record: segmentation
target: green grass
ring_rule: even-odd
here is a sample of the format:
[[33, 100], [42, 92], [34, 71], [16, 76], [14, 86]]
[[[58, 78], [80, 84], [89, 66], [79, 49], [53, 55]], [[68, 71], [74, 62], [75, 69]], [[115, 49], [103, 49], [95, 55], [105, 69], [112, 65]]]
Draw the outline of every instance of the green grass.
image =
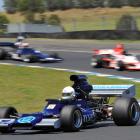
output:
[[[68, 72], [52, 70], [48, 69], [40, 69], [23, 67], [11, 66], [0, 65], [0, 106], [6, 106], [10, 105], [11, 106], [15, 106], [19, 112], [23, 112], [40, 111], [43, 107], [45, 104], [45, 99], [48, 98], [58, 98], [61, 96], [61, 92], [64, 87], [72, 84], [73, 83], [69, 80], [69, 76], [73, 73]], [[134, 84], [136, 85], [137, 93], [137, 98], [140, 98], [140, 83], [136, 83], [124, 80], [108, 79], [104, 77], [88, 76], [89, 78], [89, 82], [93, 84]]]

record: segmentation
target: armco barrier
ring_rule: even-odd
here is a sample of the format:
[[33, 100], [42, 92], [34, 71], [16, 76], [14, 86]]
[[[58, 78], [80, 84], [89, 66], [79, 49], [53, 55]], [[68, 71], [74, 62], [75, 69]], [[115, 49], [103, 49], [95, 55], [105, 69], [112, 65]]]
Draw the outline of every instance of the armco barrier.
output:
[[95, 31], [84, 31], [68, 32], [48, 34], [46, 36], [49, 38], [57, 38], [64, 39], [62, 38], [67, 39], [114, 39], [112, 40], [117, 39], [124, 39], [135, 40], [139, 40], [140, 38], [140, 31], [124, 31], [120, 30], [122, 31], [112, 30], [99, 30]]
[[[25, 37], [34, 38], [45, 38], [62, 39], [113, 39], [111, 40], [120, 39], [137, 40], [139, 40], [140, 38], [140, 31], [134, 31], [118, 30], [95, 30], [91, 31], [91, 30], [89, 31], [81, 31], [69, 32], [53, 33], [22, 33]], [[18, 36], [18, 32], [16, 35], [16, 33], [14, 34], [8, 34], [4, 35], [4, 34], [2, 35], [1, 33], [0, 37], [5, 37], [3, 38], [10, 37], [12, 38]]]

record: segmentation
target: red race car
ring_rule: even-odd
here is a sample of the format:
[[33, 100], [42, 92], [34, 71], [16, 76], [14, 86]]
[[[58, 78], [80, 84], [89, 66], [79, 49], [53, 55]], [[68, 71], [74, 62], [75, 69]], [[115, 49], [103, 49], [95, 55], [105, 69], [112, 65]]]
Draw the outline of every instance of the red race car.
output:
[[126, 53], [125, 49], [124, 48], [123, 44], [117, 44], [115, 48], [113, 49], [105, 49], [97, 50], [93, 50], [93, 54], [92, 58], [91, 65], [92, 66], [95, 68], [113, 68], [120, 71], [125, 70], [140, 70], [140, 62], [136, 56], [131, 54]]

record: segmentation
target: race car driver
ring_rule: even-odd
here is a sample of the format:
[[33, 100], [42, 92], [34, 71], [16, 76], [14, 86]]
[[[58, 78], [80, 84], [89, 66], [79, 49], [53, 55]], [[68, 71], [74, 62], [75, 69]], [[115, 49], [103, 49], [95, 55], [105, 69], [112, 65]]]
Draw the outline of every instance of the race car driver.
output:
[[89, 94], [92, 90], [92, 86], [87, 82], [87, 77], [84, 75], [71, 75], [70, 78], [70, 80], [74, 82], [72, 86], [65, 87], [62, 91], [62, 99], [84, 99], [88, 100], [89, 98]]
[[22, 42], [24, 41], [24, 37], [22, 36], [18, 36], [16, 41], [15, 46], [18, 48], [25, 48], [29, 46], [29, 43]]
[[76, 93], [76, 98], [79, 99], [88, 99], [89, 98], [89, 94], [92, 90], [92, 86], [88, 83], [87, 78], [85, 75], [71, 75], [70, 78], [70, 80], [74, 82], [72, 86], [77, 94]]
[[115, 54], [119, 55], [123, 55], [127, 52], [126, 51], [124, 47], [124, 44], [119, 43], [117, 44], [116, 45], [114, 49], [113, 49], [115, 53]]

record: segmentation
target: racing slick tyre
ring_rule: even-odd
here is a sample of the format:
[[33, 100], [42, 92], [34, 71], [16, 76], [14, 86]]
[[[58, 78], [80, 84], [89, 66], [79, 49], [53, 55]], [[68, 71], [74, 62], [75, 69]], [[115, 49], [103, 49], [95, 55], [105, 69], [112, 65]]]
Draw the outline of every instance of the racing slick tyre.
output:
[[119, 71], [121, 71], [125, 70], [125, 66], [123, 62], [122, 61], [118, 61], [117, 64], [116, 68], [115, 69]]
[[7, 56], [7, 52], [3, 49], [0, 49], [0, 60], [4, 60]]
[[100, 58], [98, 58], [95, 60], [93, 59], [92, 61], [95, 63], [93, 67], [96, 68], [102, 68], [103, 67], [102, 63], [103, 64], [102, 58], [98, 57]]
[[27, 62], [32, 63], [39, 61], [38, 60], [37, 56], [31, 55], [30, 56], [29, 55], [27, 59], [30, 60]]
[[118, 98], [115, 102], [114, 107], [112, 111], [112, 116], [114, 121], [116, 125], [121, 126], [131, 126], [136, 125], [139, 120], [140, 116], [140, 108], [138, 103], [136, 99], [135, 98], [122, 97]]
[[[0, 118], [4, 118], [2, 119], [7, 118], [11, 118], [13, 115], [13, 117], [18, 115], [18, 114], [17, 110], [13, 107], [0, 107]], [[15, 130], [5, 127], [3, 128], [4, 127], [0, 127], [0, 132], [3, 133], [11, 133], [15, 131]]]
[[49, 55], [51, 57], [56, 59], [60, 59], [61, 60], [56, 60], [56, 62], [65, 60], [61, 57], [60, 57], [58, 53], [53, 53]]
[[58, 53], [54, 53], [50, 54], [50, 57], [59, 58], [60, 58]]
[[70, 132], [75, 131], [79, 131], [82, 126], [83, 122], [83, 119], [81, 110], [76, 106], [72, 105], [67, 105], [69, 106], [65, 106], [61, 111], [60, 117], [62, 128], [64, 131], [68, 131]]

